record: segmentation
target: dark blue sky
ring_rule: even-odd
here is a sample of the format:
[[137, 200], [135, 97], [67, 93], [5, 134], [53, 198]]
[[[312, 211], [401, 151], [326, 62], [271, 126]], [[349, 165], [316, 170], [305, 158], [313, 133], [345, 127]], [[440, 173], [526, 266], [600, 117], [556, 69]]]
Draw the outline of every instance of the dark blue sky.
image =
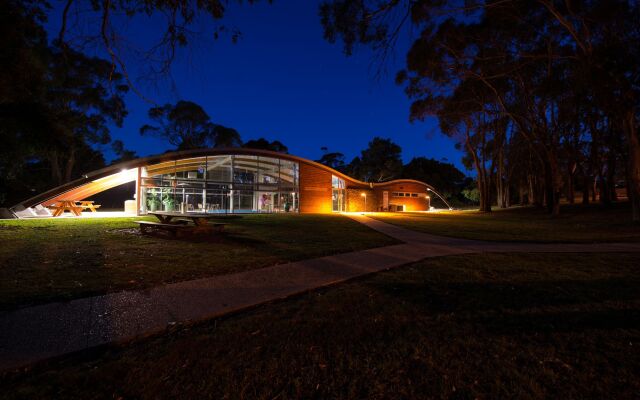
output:
[[[388, 74], [375, 80], [371, 50], [360, 48], [350, 58], [344, 55], [340, 44], [331, 45], [323, 39], [318, 12], [318, 1], [277, 0], [272, 4], [260, 3], [256, 5], [231, 6], [224, 18], [224, 24], [236, 26], [243, 32], [241, 40], [233, 45], [227, 36], [220, 39], [199, 41], [193, 50], [183, 53], [173, 67], [172, 80], [160, 82], [157, 87], [141, 86], [145, 94], [162, 104], [182, 99], [193, 101], [203, 106], [214, 122], [238, 129], [244, 140], [263, 137], [282, 141], [292, 154], [311, 159], [320, 158], [322, 146], [344, 153], [347, 163], [361, 151], [374, 136], [389, 137], [402, 147], [404, 161], [416, 156], [446, 159], [462, 169], [460, 161], [461, 153], [454, 149], [454, 142], [440, 134], [435, 119], [409, 124], [408, 117], [410, 103], [400, 87], [393, 84], [395, 72], [403, 67], [410, 40], [406, 35], [398, 45], [395, 60], [387, 64]], [[170, 148], [169, 144], [159, 139], [139, 136], [139, 127], [148, 122], [147, 116], [148, 104], [132, 94], [126, 98], [129, 114], [122, 128], [113, 127], [112, 138], [123, 140], [127, 148], [133, 149], [141, 156], [160, 153]], [[134, 37], [143, 39], [158, 21], [140, 19], [127, 30]], [[54, 12], [49, 23], [50, 33], [57, 33], [59, 19]]]

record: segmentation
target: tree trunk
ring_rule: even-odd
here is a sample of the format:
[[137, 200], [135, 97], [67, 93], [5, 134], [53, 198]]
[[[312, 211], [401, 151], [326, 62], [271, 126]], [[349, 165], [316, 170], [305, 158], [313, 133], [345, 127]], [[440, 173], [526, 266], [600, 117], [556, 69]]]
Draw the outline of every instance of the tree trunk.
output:
[[547, 210], [554, 216], [558, 216], [560, 211], [560, 205], [559, 203], [562, 185], [562, 178], [558, 164], [557, 154], [552, 150], [548, 152], [548, 157], [545, 174], [545, 184], [546, 202]]
[[527, 191], [524, 181], [521, 180], [519, 183], [518, 198], [519, 196], [519, 204], [520, 206], [524, 206], [529, 201], [525, 201], [526, 189]]
[[65, 168], [65, 174], [64, 179], [65, 179], [64, 183], [70, 182], [72, 177], [73, 169], [73, 168], [75, 164], [75, 150], [74, 148], [70, 148]]
[[623, 128], [625, 132], [629, 149], [628, 160], [628, 176], [629, 182], [628, 186], [629, 190], [628, 196], [632, 206], [632, 220], [635, 222], [640, 222], [640, 139], [638, 133], [636, 122], [635, 109], [630, 109], [625, 115], [623, 123]]
[[588, 174], [584, 174], [583, 185], [582, 203], [585, 205], [589, 204], [589, 197], [591, 181]]
[[490, 193], [490, 182], [486, 182], [489, 180], [486, 169], [481, 163], [476, 152], [476, 149], [472, 146], [470, 142], [468, 132], [467, 135], [467, 139], [465, 142], [467, 149], [472, 157], [474, 165], [476, 169], [478, 175], [477, 179], [478, 183], [478, 187], [480, 198], [480, 202], [479, 211], [484, 212], [491, 212]]
[[575, 200], [574, 182], [575, 178], [575, 164], [573, 163], [569, 165], [568, 173], [568, 177], [567, 175], [568, 180], [567, 185], [568, 183], [567, 197], [568, 201], [570, 204], [574, 204]]
[[617, 195], [615, 178], [616, 174], [616, 158], [615, 154], [611, 154], [609, 158], [608, 168], [607, 181], [608, 179], [609, 197], [610, 201], [618, 201]]
[[59, 159], [57, 151], [55, 150], [49, 153], [49, 159], [51, 171], [51, 175], [54, 182], [58, 185], [62, 184], [62, 174], [61, 169], [59, 163]]

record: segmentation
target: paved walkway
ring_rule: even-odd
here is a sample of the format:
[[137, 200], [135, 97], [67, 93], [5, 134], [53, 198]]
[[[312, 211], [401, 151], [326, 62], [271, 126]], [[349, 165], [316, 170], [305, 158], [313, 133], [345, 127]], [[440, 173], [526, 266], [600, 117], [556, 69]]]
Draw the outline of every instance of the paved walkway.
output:
[[332, 284], [431, 257], [480, 252], [619, 252], [640, 251], [640, 244], [591, 244], [581, 245], [555, 244], [493, 243], [441, 237], [408, 230], [360, 215], [349, 215], [355, 220], [406, 243], [401, 244], [284, 264], [251, 271], [166, 285], [140, 291], [128, 291], [58, 303], [45, 304], [0, 314], [0, 369], [11, 369], [49, 358], [109, 343], [161, 332], [174, 323], [203, 320]]

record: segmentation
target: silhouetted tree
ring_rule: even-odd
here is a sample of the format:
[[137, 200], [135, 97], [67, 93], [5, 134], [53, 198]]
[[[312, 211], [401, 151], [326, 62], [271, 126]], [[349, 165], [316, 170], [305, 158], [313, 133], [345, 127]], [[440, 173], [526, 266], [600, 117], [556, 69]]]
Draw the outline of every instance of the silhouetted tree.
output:
[[[221, 36], [228, 36], [234, 44], [241, 36], [241, 32], [235, 27], [224, 24], [223, 18], [230, 4], [253, 4], [259, 0], [242, 1], [214, 0], [184, 0], [180, 1], [166, 0], [145, 1], [123, 0], [64, 0], [64, 6], [60, 15], [60, 27], [55, 41], [62, 50], [71, 49], [82, 52], [89, 46], [108, 55], [113, 68], [120, 70], [136, 94], [150, 102], [134, 83], [137, 77], [130, 77], [128, 65], [132, 60], [142, 66], [139, 78], [149, 81], [169, 76], [173, 61], [180, 54], [180, 50], [191, 45], [200, 38], [217, 39]], [[144, 40], [131, 35], [130, 25], [141, 23], [146, 25]], [[206, 34], [192, 25], [199, 22], [208, 22], [204, 25], [210, 30]], [[94, 20], [98, 23], [86, 23]]]
[[161, 107], [154, 107], [149, 110], [148, 115], [158, 125], [145, 125], [140, 128], [140, 135], [150, 135], [165, 139], [179, 150], [213, 147], [236, 147], [242, 142], [239, 133], [234, 129], [213, 123], [210, 117], [201, 106], [193, 102], [181, 100], [174, 105], [168, 104]]
[[268, 150], [283, 153], [288, 153], [288, 148], [284, 144], [277, 140], [272, 141], [270, 142], [264, 138], [257, 139], [253, 139], [248, 141], [244, 143], [242, 147], [247, 148], [255, 149]]
[[214, 126], [209, 116], [202, 107], [193, 102], [180, 100], [175, 105], [167, 104], [161, 107], [154, 107], [148, 110], [148, 117], [157, 123], [155, 126], [146, 124], [140, 128], [140, 135], [150, 135], [165, 139], [179, 150], [183, 150], [209, 147], [212, 141], [214, 134]]
[[319, 163], [330, 167], [337, 170], [342, 171], [345, 167], [344, 154], [339, 152], [326, 152], [319, 160], [315, 160]]
[[120, 162], [129, 161], [137, 158], [136, 151], [126, 149], [123, 142], [120, 140], [114, 140], [111, 144], [112, 150], [116, 155], [116, 159], [112, 160], [111, 164], [115, 164]]
[[367, 148], [361, 152], [359, 160], [359, 178], [367, 182], [380, 182], [392, 179], [400, 175], [402, 169], [401, 148], [389, 139], [385, 139], [378, 137], [374, 137], [369, 143]]
[[78, 157], [75, 151], [85, 144], [103, 145], [110, 143], [109, 122], [121, 127], [127, 112], [123, 97], [128, 91], [122, 76], [113, 70], [111, 65], [108, 61], [94, 57], [88, 57], [71, 49], [64, 54], [57, 49], [52, 49], [45, 102], [52, 133], [45, 141], [47, 148], [46, 153], [51, 165], [53, 179], [59, 184], [71, 180]]
[[[530, 198], [543, 198], [550, 213], [559, 214], [559, 199], [564, 190], [572, 196], [574, 174], [581, 169], [586, 183], [594, 176], [602, 203], [607, 204], [615, 194], [613, 187], [618, 165], [626, 165], [627, 186], [633, 209], [633, 220], [640, 221], [640, 134], [638, 128], [640, 116], [640, 48], [636, 44], [640, 39], [640, 3], [623, 0], [587, 0], [572, 2], [509, 0], [474, 2], [423, 0], [412, 1], [332, 0], [321, 4], [320, 12], [326, 40], [342, 40], [347, 54], [359, 43], [370, 44], [384, 56], [394, 45], [405, 23], [413, 23], [420, 31], [407, 56], [407, 70], [398, 74], [398, 81], [406, 85], [406, 92], [413, 101], [411, 112], [413, 120], [435, 115], [445, 120], [449, 135], [457, 136], [474, 160], [477, 171], [481, 205], [487, 206], [489, 189], [495, 185], [500, 203], [507, 204], [514, 166], [522, 159], [523, 151], [528, 152], [533, 163], [529, 163]], [[517, 153], [521, 159], [509, 158]]]
[[401, 177], [403, 178], [419, 180], [427, 183], [435, 187], [444, 196], [450, 199], [459, 195], [465, 184], [465, 175], [458, 169], [453, 164], [441, 162], [434, 159], [428, 159], [424, 157], [415, 157], [408, 163], [403, 166]]
[[237, 130], [227, 127], [220, 125], [215, 125], [214, 128], [214, 147], [225, 147], [223, 148], [242, 147], [242, 140], [240, 135]]

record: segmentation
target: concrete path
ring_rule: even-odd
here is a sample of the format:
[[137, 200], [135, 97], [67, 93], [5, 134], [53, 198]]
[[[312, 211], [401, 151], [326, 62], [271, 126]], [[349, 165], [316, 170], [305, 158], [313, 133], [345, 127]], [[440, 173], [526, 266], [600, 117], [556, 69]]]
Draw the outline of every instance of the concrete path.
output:
[[640, 251], [640, 244], [601, 244], [573, 245], [553, 244], [493, 243], [441, 237], [408, 230], [360, 215], [349, 215], [355, 220], [406, 243], [396, 245], [283, 264], [257, 270], [166, 285], [140, 291], [128, 291], [26, 308], [0, 314], [0, 369], [12, 369], [38, 361], [104, 344], [161, 332], [176, 323], [208, 319], [346, 280], [421, 260], [425, 258], [466, 253], [489, 252], [623, 252]]

